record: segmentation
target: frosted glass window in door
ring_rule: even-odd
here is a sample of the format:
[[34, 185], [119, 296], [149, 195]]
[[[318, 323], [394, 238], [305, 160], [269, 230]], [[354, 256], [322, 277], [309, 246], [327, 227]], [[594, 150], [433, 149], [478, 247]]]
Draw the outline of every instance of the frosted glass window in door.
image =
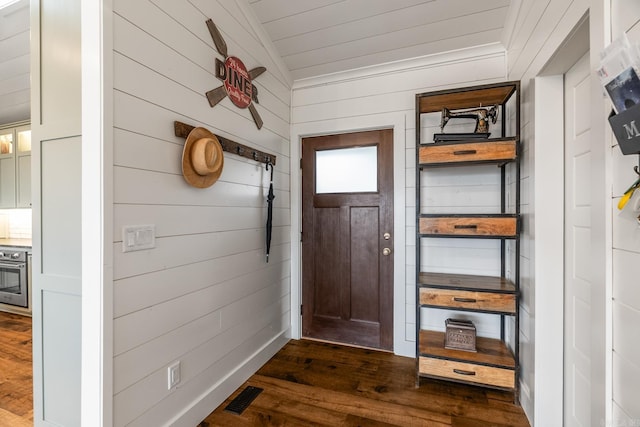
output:
[[377, 174], [377, 146], [370, 146], [316, 151], [316, 194], [333, 193], [374, 192], [378, 191]]

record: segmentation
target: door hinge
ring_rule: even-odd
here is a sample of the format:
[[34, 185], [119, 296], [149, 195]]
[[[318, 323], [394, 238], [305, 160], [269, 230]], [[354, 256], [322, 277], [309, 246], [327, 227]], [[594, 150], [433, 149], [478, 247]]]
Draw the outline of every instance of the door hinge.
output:
[[300, 232], [300, 242], [304, 241], [303, 240], [303, 232]]
[[301, 157], [300, 162], [300, 168], [302, 171], [303, 165], [303, 160]]
[[301, 303], [300, 310], [300, 316], [304, 315], [303, 314], [303, 306]]

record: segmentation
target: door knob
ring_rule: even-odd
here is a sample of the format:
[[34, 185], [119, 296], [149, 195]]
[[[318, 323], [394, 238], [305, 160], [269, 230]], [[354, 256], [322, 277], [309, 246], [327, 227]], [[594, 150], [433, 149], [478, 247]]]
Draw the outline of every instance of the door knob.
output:
[[391, 249], [389, 248], [383, 248], [383, 251], [382, 252], [384, 256], [389, 256], [391, 253]]
[[386, 232], [383, 234], [383, 238], [386, 240], [389, 240], [391, 237], [390, 233]]

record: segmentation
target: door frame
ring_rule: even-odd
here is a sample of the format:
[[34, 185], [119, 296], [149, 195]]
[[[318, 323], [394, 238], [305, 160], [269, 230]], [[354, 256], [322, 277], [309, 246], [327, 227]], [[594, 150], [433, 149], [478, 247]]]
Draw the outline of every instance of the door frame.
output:
[[[587, 10], [551, 56], [550, 60], [530, 83], [534, 86], [529, 92], [534, 100], [533, 140], [528, 143], [534, 146], [531, 175], [536, 182], [530, 188], [535, 213], [530, 229], [534, 240], [534, 264], [532, 274], [535, 284], [535, 332], [531, 340], [534, 346], [534, 418], [536, 425], [563, 425], [564, 377], [564, 353], [552, 350], [564, 344], [564, 322], [564, 111], [564, 75], [584, 53], [577, 54], [576, 50], [581, 38], [588, 37], [586, 43], [590, 52], [590, 70], [595, 69], [598, 62], [598, 44], [593, 41], [599, 30], [598, 24], [589, 20], [590, 10]], [[611, 132], [606, 133], [608, 108], [597, 79], [592, 75], [591, 89], [592, 101], [591, 115], [592, 123], [591, 133], [592, 169], [591, 193], [592, 201], [592, 253], [593, 279], [602, 286], [592, 286], [592, 338], [592, 362], [591, 417], [594, 424], [611, 417], [611, 353], [612, 349], [611, 306], [612, 273], [611, 266], [611, 193], [606, 190], [611, 188]]]
[[[302, 225], [302, 192], [301, 184], [302, 176], [300, 166], [302, 138], [322, 135], [326, 135], [384, 129], [393, 129], [394, 205], [394, 270], [393, 283], [394, 303], [393, 307], [394, 337], [393, 350], [395, 354], [415, 358], [415, 342], [408, 340], [406, 328], [407, 320], [407, 296], [413, 293], [408, 293], [406, 279], [406, 174], [407, 142], [405, 117], [405, 113], [388, 113], [372, 116], [367, 116], [344, 119], [336, 119], [292, 125], [290, 134], [291, 148], [290, 166], [291, 222], [291, 323], [290, 338], [300, 339], [302, 330], [300, 307], [302, 300], [301, 266], [302, 246], [300, 240]], [[413, 331], [409, 338], [413, 340]]]

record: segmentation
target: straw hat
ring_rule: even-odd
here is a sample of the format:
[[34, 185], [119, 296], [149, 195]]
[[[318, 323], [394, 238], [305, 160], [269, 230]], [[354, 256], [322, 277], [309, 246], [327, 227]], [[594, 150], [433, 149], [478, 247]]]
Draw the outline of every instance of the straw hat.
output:
[[223, 169], [224, 157], [222, 147], [216, 136], [206, 129], [201, 127], [196, 127], [187, 136], [183, 151], [182, 160], [182, 170], [185, 180], [191, 185], [198, 188], [205, 188], [210, 186], [217, 181], [221, 174]]

